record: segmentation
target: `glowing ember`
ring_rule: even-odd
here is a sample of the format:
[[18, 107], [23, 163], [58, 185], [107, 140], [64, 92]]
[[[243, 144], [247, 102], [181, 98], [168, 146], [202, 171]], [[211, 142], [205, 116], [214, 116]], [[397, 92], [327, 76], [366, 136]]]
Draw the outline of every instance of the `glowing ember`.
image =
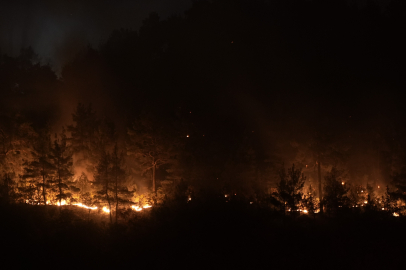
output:
[[136, 211], [142, 211], [143, 209], [143, 208], [139, 206], [134, 205], [130, 207]]
[[363, 192], [363, 190], [360, 191]]
[[382, 210], [385, 210], [385, 208], [382, 208]]
[[393, 216], [398, 217], [399, 217], [399, 214], [395, 212], [394, 211]]
[[309, 212], [307, 210], [303, 210], [303, 213], [307, 214]]
[[368, 202], [369, 201], [364, 201], [364, 204], [367, 204]]
[[94, 210], [99, 209], [97, 207], [93, 207], [87, 206], [81, 203], [75, 203], [77, 204], [73, 204], [73, 205], [84, 208], [92, 210]]
[[380, 186], [377, 187], [380, 188]]
[[143, 206], [144, 209], [149, 208], [153, 207], [152, 206], [148, 204], [147, 204]]
[[[253, 202], [250, 202], [250, 204], [253, 204]], [[290, 211], [290, 210], [289, 209], [289, 211]]]
[[227, 199], [228, 195], [227, 194], [223, 196], [225, 196]]
[[346, 184], [344, 183], [346, 182], [342, 182], [342, 185]]
[[186, 137], [189, 137], [189, 135], [186, 135]]
[[110, 213], [110, 210], [105, 206], [101, 209], [106, 213]]

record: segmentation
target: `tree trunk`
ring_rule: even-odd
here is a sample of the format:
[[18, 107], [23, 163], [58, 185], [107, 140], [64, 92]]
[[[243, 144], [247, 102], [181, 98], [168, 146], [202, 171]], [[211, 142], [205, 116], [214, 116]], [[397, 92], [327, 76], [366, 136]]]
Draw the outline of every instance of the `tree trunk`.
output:
[[320, 213], [323, 214], [323, 206], [322, 199], [323, 201], [322, 185], [321, 171], [320, 164], [320, 160], [316, 163], [318, 163], [318, 173], [319, 187], [319, 191], [320, 207]]

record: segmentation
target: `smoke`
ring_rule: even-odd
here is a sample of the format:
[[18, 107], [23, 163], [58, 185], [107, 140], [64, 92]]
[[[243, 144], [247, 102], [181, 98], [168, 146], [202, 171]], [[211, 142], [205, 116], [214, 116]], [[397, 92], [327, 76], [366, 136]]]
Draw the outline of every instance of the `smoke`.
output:
[[58, 74], [65, 63], [70, 60], [72, 56], [89, 44], [95, 48], [107, 38], [113, 29], [127, 28], [135, 30], [141, 26], [143, 20], [152, 12], [157, 12], [163, 19], [173, 14], [180, 14], [191, 5], [191, 1], [185, 0], [166, 1], [162, 0], [141, 0], [137, 1], [123, 0], [114, 1], [102, 0], [73, 0], [52, 1], [48, 0], [19, 0], [15, 1], [1, 1], [0, 6], [0, 46], [1, 52], [12, 56], [18, 55], [21, 48], [31, 46], [39, 55], [43, 63], [50, 63]]

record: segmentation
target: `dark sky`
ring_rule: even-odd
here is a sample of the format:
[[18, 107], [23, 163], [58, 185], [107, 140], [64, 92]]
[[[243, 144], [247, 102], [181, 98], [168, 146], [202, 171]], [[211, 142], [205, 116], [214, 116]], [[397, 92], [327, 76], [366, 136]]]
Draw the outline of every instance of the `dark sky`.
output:
[[50, 62], [56, 69], [79, 50], [89, 43], [93, 46], [97, 46], [108, 37], [112, 30], [121, 28], [138, 29], [144, 19], [152, 12], [157, 12], [162, 19], [174, 14], [183, 14], [183, 11], [191, 6], [192, 1], [187, 0], [88, 0], [18, 0], [14, 1], [0, 1], [0, 46], [1, 52], [14, 56], [18, 54], [22, 46], [32, 46], [44, 62]]

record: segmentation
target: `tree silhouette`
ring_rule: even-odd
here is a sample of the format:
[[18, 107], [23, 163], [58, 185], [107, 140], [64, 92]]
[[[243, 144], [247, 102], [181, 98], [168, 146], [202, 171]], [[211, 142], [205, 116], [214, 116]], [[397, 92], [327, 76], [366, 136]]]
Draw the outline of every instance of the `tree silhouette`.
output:
[[42, 197], [44, 205], [48, 204], [47, 203], [47, 190], [50, 186], [48, 182], [54, 175], [54, 170], [55, 168], [51, 162], [50, 158], [51, 150], [51, 145], [50, 134], [46, 131], [42, 131], [39, 135], [34, 142], [32, 154], [33, 160], [25, 163], [23, 178], [27, 180], [31, 181], [41, 188], [42, 192]]
[[283, 203], [283, 207], [288, 206], [291, 212], [297, 211], [299, 204], [302, 200], [303, 196], [303, 192], [302, 192], [306, 178], [303, 173], [301, 169], [296, 169], [294, 163], [291, 168], [288, 168], [287, 173], [284, 167], [280, 169], [279, 176], [280, 180], [277, 187], [277, 196], [280, 202]]
[[325, 181], [324, 188], [324, 201], [327, 208], [329, 212], [338, 211], [339, 208], [345, 207], [349, 207], [349, 198], [346, 196], [349, 190], [348, 183], [346, 186], [347, 179], [343, 171], [338, 170], [337, 168], [333, 167], [329, 173], [324, 177]]
[[62, 200], [66, 200], [71, 197], [71, 193], [64, 192], [70, 189], [69, 188], [68, 184], [71, 179], [73, 175], [72, 170], [72, 155], [69, 150], [67, 144], [67, 139], [64, 131], [63, 131], [60, 139], [56, 138], [51, 149], [51, 153], [50, 158], [54, 167], [54, 179], [55, 183], [54, 185], [57, 193], [56, 198], [59, 202], [59, 205], [62, 206]]

